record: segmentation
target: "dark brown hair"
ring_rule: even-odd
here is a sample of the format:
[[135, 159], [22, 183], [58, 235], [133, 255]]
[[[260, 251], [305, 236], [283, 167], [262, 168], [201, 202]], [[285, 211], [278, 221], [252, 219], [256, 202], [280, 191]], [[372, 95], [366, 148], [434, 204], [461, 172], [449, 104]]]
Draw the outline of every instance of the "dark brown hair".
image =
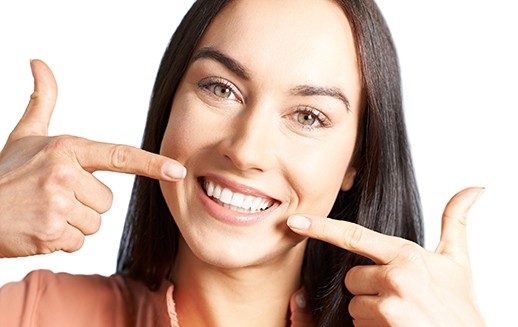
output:
[[[421, 210], [406, 133], [402, 107], [401, 84], [397, 56], [388, 27], [375, 2], [370, 0], [335, 0], [349, 20], [354, 35], [362, 78], [364, 102], [355, 153], [355, 161], [358, 172], [352, 190], [339, 193], [329, 216], [336, 219], [354, 222], [380, 232], [405, 238], [423, 244], [423, 236]], [[158, 181], [136, 176], [119, 253], [117, 272], [141, 281], [155, 291], [164, 279], [168, 277], [176, 256], [179, 231], [161, 193]], [[198, 42], [211, 21], [230, 0], [197, 0], [177, 28], [164, 55], [157, 75], [142, 144], [143, 149], [158, 153], [168, 120], [175, 92], [186, 70]], [[347, 307], [351, 297], [344, 284], [344, 276], [349, 269], [356, 265], [370, 263], [367, 259], [317, 240], [309, 240], [302, 269], [302, 280], [309, 296], [309, 301], [319, 326], [353, 326]]]

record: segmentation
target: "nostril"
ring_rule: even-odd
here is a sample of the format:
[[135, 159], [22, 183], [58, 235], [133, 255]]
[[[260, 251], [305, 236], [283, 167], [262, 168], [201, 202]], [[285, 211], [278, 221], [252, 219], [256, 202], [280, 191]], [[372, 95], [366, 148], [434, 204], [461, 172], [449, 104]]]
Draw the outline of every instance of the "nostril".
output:
[[241, 124], [235, 127], [235, 131], [222, 140], [219, 145], [219, 153], [235, 167], [241, 171], [255, 170], [256, 171], [264, 171], [270, 168], [272, 163], [273, 153], [270, 145], [271, 143], [267, 135], [267, 131], [257, 126], [252, 127], [245, 124]]

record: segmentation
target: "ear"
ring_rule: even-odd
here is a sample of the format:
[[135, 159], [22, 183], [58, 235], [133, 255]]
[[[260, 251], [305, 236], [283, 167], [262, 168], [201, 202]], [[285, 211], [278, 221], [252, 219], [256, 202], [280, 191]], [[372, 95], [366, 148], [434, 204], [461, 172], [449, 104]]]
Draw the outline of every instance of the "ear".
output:
[[347, 191], [351, 189], [354, 183], [354, 179], [355, 179], [357, 173], [356, 169], [351, 166], [347, 169], [341, 186], [341, 190], [343, 191]]

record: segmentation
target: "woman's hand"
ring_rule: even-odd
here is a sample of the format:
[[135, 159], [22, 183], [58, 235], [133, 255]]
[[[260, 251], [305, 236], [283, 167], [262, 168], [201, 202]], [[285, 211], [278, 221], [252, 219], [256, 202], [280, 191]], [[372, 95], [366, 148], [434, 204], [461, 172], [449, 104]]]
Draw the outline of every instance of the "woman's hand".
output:
[[85, 236], [97, 232], [101, 222], [101, 215], [112, 206], [112, 191], [91, 174], [97, 170], [104, 170], [141, 175], [156, 179], [175, 181], [182, 179], [185, 175], [185, 168], [175, 161], [168, 158], [147, 152], [131, 146], [100, 143], [72, 136], [47, 137], [48, 127], [57, 97], [57, 84], [49, 67], [40, 60], [32, 60], [31, 65], [34, 78], [34, 90], [24, 115], [10, 135], [0, 155], [0, 257], [15, 257], [49, 253], [60, 250], [70, 252], [78, 250], [83, 244]]
[[350, 269], [345, 278], [345, 285], [354, 296], [349, 305], [349, 311], [354, 320], [354, 326], [484, 326], [485, 324], [477, 305], [472, 284], [472, 277], [466, 239], [466, 220], [469, 209], [483, 190], [479, 188], [469, 188], [460, 192], [451, 199], [443, 213], [441, 240], [435, 252], [431, 252], [408, 240], [381, 234], [352, 223], [325, 218], [308, 216], [291, 216], [287, 223], [295, 233], [322, 240], [371, 259], [377, 264], [369, 266], [357, 266]]

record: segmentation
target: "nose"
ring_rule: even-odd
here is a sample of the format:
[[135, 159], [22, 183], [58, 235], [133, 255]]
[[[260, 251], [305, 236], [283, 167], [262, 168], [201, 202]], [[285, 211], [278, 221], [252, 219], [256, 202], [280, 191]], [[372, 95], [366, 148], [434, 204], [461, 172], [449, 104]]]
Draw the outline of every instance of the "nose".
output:
[[276, 123], [274, 114], [264, 110], [248, 108], [234, 118], [228, 129], [224, 139], [220, 142], [219, 151], [226, 158], [233, 163], [235, 167], [242, 171], [259, 171], [263, 172], [272, 168], [276, 160], [275, 127]]

